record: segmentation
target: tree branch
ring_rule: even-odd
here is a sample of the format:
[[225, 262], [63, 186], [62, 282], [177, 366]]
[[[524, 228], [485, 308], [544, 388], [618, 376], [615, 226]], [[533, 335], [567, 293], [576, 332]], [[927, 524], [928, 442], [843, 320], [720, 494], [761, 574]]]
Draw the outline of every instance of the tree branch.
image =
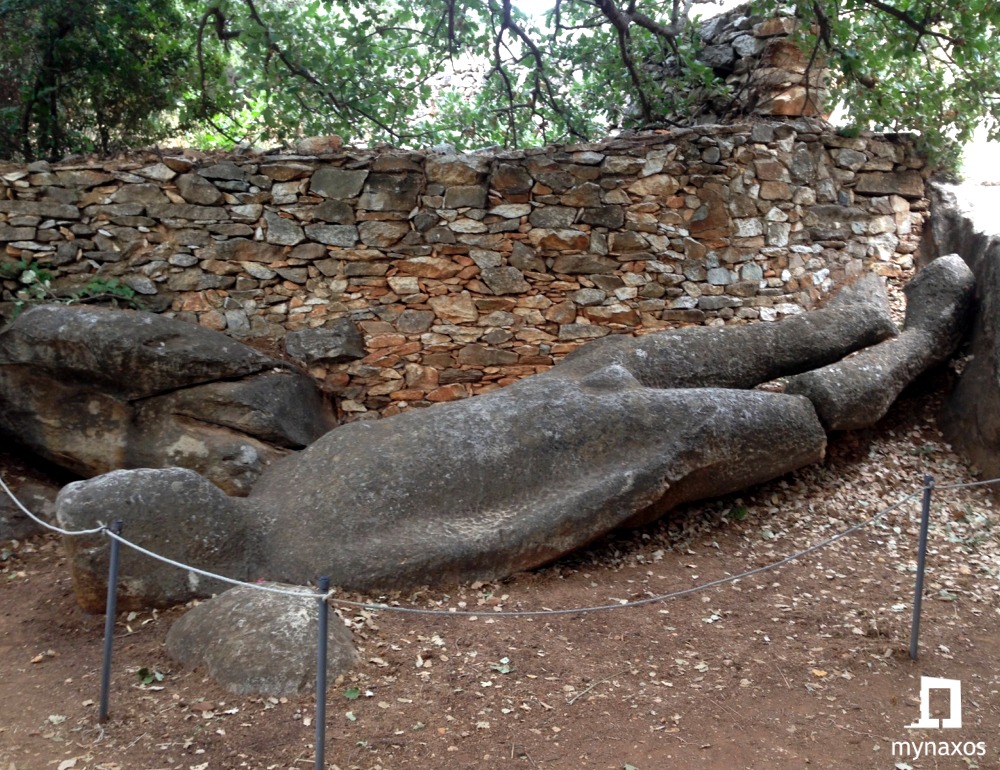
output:
[[249, 10], [251, 18], [263, 31], [268, 51], [276, 54], [288, 72], [294, 76], [302, 79], [314, 86], [324, 101], [340, 114], [349, 117], [352, 112], [364, 118], [397, 140], [402, 138], [401, 134], [357, 104], [349, 104], [335, 95], [328, 86], [306, 68], [293, 61], [286, 51], [274, 41], [270, 28], [263, 20], [258, 11], [254, 0], [241, 0]]
[[[505, 31], [509, 30], [527, 47], [535, 64], [534, 72], [536, 80], [535, 85], [536, 95], [540, 95], [540, 90], [543, 85], [547, 96], [547, 100], [552, 109], [563, 118], [570, 133], [581, 140], [586, 139], [586, 135], [574, 127], [573, 122], [570, 117], [558, 102], [555, 91], [546, 71], [544, 56], [537, 45], [517, 22], [512, 18], [511, 9], [511, 0], [503, 0], [503, 5], [501, 9], [501, 27], [497, 37], [501, 39]], [[495, 3], [491, 0], [490, 7], [493, 12], [497, 10]]]
[[614, 0], [596, 0], [596, 5], [615, 28], [617, 33], [619, 53], [635, 89], [640, 102], [644, 123], [652, 122], [652, 109], [640, 76], [630, 52], [629, 46], [631, 18], [615, 4]]
[[933, 29], [931, 25], [937, 21], [932, 18], [927, 18], [923, 21], [919, 21], [905, 12], [880, 0], [862, 0], [863, 3], [879, 10], [895, 18], [906, 26], [917, 32], [919, 36], [929, 36], [948, 41], [954, 45], [962, 45], [961, 40], [945, 33]]

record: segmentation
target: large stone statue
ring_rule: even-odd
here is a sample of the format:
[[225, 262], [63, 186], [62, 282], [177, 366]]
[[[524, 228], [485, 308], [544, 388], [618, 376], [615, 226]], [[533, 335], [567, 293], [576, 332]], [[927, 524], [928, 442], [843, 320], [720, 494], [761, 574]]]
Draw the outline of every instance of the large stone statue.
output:
[[[854, 367], [864, 380], [866, 352], [837, 364], [854, 350], [879, 350], [879, 360], [892, 372], [889, 402], [923, 368], [945, 357], [958, 341], [972, 287], [969, 269], [955, 256], [932, 263], [910, 293], [911, 313], [903, 336], [871, 348], [895, 333], [880, 280], [869, 275], [842, 290], [826, 307], [776, 323], [670, 331], [639, 337], [609, 336], [581, 348], [551, 370], [490, 394], [373, 421], [352, 423], [335, 428], [307, 448], [269, 466], [247, 498], [230, 498], [192, 471], [179, 469], [119, 471], [65, 487], [57, 504], [62, 525], [82, 528], [120, 516], [130, 538], [165, 555], [238, 578], [303, 583], [328, 574], [335, 585], [361, 590], [399, 588], [448, 581], [495, 578], [545, 563], [617, 528], [648, 523], [680, 503], [734, 491], [822, 460], [827, 434], [809, 396], [755, 389], [760, 384], [832, 365]], [[220, 590], [221, 585], [129, 553], [123, 565], [123, 606], [165, 604]], [[70, 539], [78, 599], [91, 610], [103, 608], [106, 539]]]

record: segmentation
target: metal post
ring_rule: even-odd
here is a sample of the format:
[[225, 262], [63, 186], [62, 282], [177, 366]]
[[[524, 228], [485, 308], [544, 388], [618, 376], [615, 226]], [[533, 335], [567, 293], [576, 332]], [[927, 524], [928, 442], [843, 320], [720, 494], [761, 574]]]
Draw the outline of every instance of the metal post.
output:
[[319, 598], [317, 671], [316, 682], [316, 724], [315, 747], [315, 770], [324, 770], [325, 762], [325, 738], [327, 683], [328, 623], [328, 614], [327, 593], [330, 587], [330, 578], [325, 576], [319, 578], [318, 587], [321, 594]]
[[918, 641], [926, 558], [927, 545], [932, 491], [934, 487], [934, 480], [932, 476], [925, 474], [922, 505], [921, 522], [918, 547], [918, 556], [916, 577], [909, 653], [912, 660], [916, 660], [918, 656]]
[[[113, 636], [116, 614], [120, 543], [116, 538], [112, 537], [110, 541], [110, 554], [107, 591], [102, 674], [99, 714], [99, 723], [107, 722], [109, 711], [109, 697], [113, 640]], [[110, 526], [110, 532], [117, 536], [121, 534], [123, 524], [122, 519], [115, 519]]]

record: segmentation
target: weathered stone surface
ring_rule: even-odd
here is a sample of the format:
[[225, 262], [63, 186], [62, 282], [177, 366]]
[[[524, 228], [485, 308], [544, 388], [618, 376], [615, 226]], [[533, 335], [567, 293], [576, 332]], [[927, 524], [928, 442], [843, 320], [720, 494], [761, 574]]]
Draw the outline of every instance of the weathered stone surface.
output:
[[527, 193], [531, 188], [534, 181], [526, 169], [511, 164], [499, 163], [492, 174], [490, 181], [491, 186], [501, 192], [509, 194]]
[[458, 274], [462, 269], [461, 265], [446, 259], [434, 257], [416, 257], [411, 259], [400, 261], [397, 265], [400, 272], [409, 275], [423, 278], [442, 279], [450, 278]]
[[[176, 468], [117, 470], [93, 479], [71, 483], [62, 489], [56, 501], [57, 522], [66, 529], [87, 529], [117, 518], [123, 521], [122, 537], [155, 549], [160, 555], [188, 564], [206, 567], [238, 580], [248, 577], [247, 555], [249, 546], [247, 523], [221, 490], [191, 470]], [[121, 553], [118, 610], [137, 610], [152, 607], [165, 607], [225, 590], [226, 583], [183, 571], [123, 546]], [[97, 535], [65, 539], [76, 598], [83, 609], [95, 613], [104, 612], [107, 589], [109, 537]]]
[[342, 224], [346, 225], [355, 223], [355, 216], [354, 209], [349, 203], [338, 200], [327, 200], [315, 207], [312, 212], [314, 219], [333, 224]]
[[443, 155], [429, 157], [425, 167], [428, 180], [448, 186], [453, 185], [475, 185], [480, 183], [489, 169], [489, 160], [485, 157], [473, 155]]
[[429, 303], [435, 313], [442, 320], [453, 323], [474, 322], [479, 319], [479, 313], [469, 291], [456, 295], [446, 295], [430, 298]]
[[671, 176], [666, 174], [656, 174], [651, 176], [645, 177], [630, 185], [627, 189], [634, 194], [641, 196], [649, 196], [666, 197], [674, 194], [680, 187], [678, 180]]
[[726, 71], [732, 68], [736, 55], [731, 45], [712, 45], [702, 48], [698, 53], [698, 59], [712, 69]]
[[282, 259], [283, 252], [280, 246], [262, 241], [255, 241], [244, 238], [230, 238], [230, 239], [214, 243], [211, 248], [212, 256], [221, 261], [235, 261], [274, 262]]
[[996, 224], [996, 198], [990, 187], [933, 185], [933, 214], [929, 231], [925, 236], [924, 249], [928, 257], [957, 252], [973, 271], [976, 281], [975, 304], [976, 311], [968, 344], [964, 368], [938, 420], [947, 440], [988, 478], [1000, 477], [1000, 238]]
[[152, 217], [162, 219], [185, 219], [193, 221], [224, 221], [230, 218], [226, 208], [219, 206], [204, 206], [189, 204], [177, 204], [167, 203], [165, 204], [151, 204], [147, 206], [147, 214]]
[[313, 382], [280, 362], [209, 329], [146, 313], [59, 305], [32, 307], [0, 334], [0, 431], [16, 437], [32, 451], [79, 474], [90, 476], [121, 468], [179, 466], [193, 468], [231, 494], [246, 494], [265, 465], [294, 448], [306, 445], [333, 425], [333, 418]]
[[715, 387], [744, 388], [832, 363], [852, 351], [878, 343], [895, 333], [884, 288], [877, 276], [867, 275], [841, 291], [827, 307], [784, 320], [779, 324], [758, 324], [725, 328], [696, 328], [667, 331], [636, 338], [613, 335], [573, 352], [564, 359], [560, 367], [592, 369], [601, 360], [607, 365], [620, 363], [651, 387], [664, 388], [702, 387], [706, 382]]
[[266, 241], [271, 244], [295, 246], [305, 238], [304, 230], [292, 220], [282, 217], [273, 211], [267, 211], [263, 216], [267, 226]]
[[[304, 593], [302, 599], [243, 586], [235, 587], [191, 609], [173, 624], [166, 638], [166, 651], [175, 660], [185, 665], [203, 667], [213, 679], [231, 692], [240, 695], [260, 694], [274, 696], [299, 695], [315, 689], [318, 625], [318, 601], [307, 588], [265, 582], [264, 587]], [[358, 660], [351, 633], [334, 615], [328, 625], [327, 677], [330, 682], [354, 666]]]
[[325, 155], [337, 152], [343, 145], [343, 139], [338, 135], [329, 135], [306, 137], [296, 142], [293, 146], [294, 151], [301, 155]]
[[529, 215], [529, 221], [535, 228], [563, 228], [570, 227], [576, 219], [577, 215], [577, 209], [560, 206], [547, 206], [545, 207], [537, 208]]
[[559, 197], [560, 204], [573, 207], [597, 207], [601, 205], [602, 201], [602, 190], [600, 186], [592, 182], [586, 182], [574, 187]]
[[0, 213], [15, 215], [25, 215], [67, 220], [80, 220], [80, 209], [73, 205], [49, 202], [45, 201], [0, 200]]
[[[751, 390], [756, 384], [832, 363], [852, 351], [881, 340], [893, 329], [879, 279], [869, 276], [847, 288], [825, 308], [771, 324], [678, 330], [636, 337], [611, 335], [581, 348], [547, 372], [483, 396], [408, 412], [382, 420], [350, 423], [333, 430], [305, 450], [268, 468], [248, 498], [225, 499], [177, 475], [184, 471], [151, 471], [131, 487], [112, 477], [87, 498], [64, 493], [59, 502], [59, 519], [84, 525], [99, 514], [107, 518], [134, 511], [128, 503], [139, 486], [163, 509], [175, 481], [187, 498], [173, 508], [181, 512], [207, 507], [211, 521], [236, 520], [239, 539], [250, 538], [242, 560], [208, 553], [197, 563], [207, 566], [222, 561], [232, 573], [266, 578], [299, 584], [328, 573], [336, 584], [363, 590], [409, 587], [430, 582], [493, 578], [547, 562], [615, 528], [648, 522], [681, 502], [726, 493], [822, 459], [826, 437], [808, 398]], [[461, 348], [459, 361], [493, 366], [517, 354], [476, 343]], [[140, 532], [139, 542], [150, 544], [154, 534]], [[82, 582], [99, 582], [97, 567]]]
[[316, 195], [341, 200], [357, 197], [360, 193], [369, 173], [367, 170], [348, 170], [328, 167], [323, 167], [318, 169], [312, 176], [310, 184], [310, 192]]
[[0, 240], [15, 241], [30, 240], [34, 238], [36, 231], [34, 227], [12, 227], [4, 223], [0, 222]]
[[[129, 204], [133, 203], [146, 204], [154, 204], [169, 203], [168, 199], [159, 186], [151, 184], [131, 184], [120, 187], [111, 197], [112, 204]], [[141, 207], [136, 213], [141, 213]]]
[[620, 206], [609, 205], [592, 208], [585, 208], [581, 214], [580, 221], [587, 224], [614, 229], [620, 228], [624, 224], [625, 218], [624, 209]]
[[244, 182], [249, 179], [250, 173], [245, 167], [229, 161], [223, 161], [202, 169], [199, 173], [203, 176], [209, 179], [217, 179], [229, 181], [239, 181]]
[[[9, 476], [3, 479], [21, 504], [36, 516], [49, 523], [55, 523], [55, 500], [60, 488], [47, 484], [32, 482], [19, 482]], [[22, 539], [34, 536], [45, 531], [43, 527], [25, 514], [21, 508], [6, 494], [0, 491], [0, 542], [16, 539]]]
[[379, 248], [386, 248], [396, 243], [411, 231], [408, 222], [395, 222], [367, 221], [361, 223], [358, 227], [360, 240], [367, 245]]
[[818, 240], [845, 239], [850, 238], [853, 232], [852, 225], [857, 222], [862, 222], [867, 218], [864, 211], [858, 207], [844, 206], [833, 204], [822, 204], [811, 207], [804, 218], [804, 224], [809, 230], [812, 237]]
[[398, 330], [404, 334], [422, 334], [430, 329], [435, 317], [433, 312], [407, 309], [400, 316], [396, 323]]
[[470, 344], [460, 349], [457, 356], [460, 364], [478, 367], [500, 366], [513, 364], [517, 362], [517, 354], [512, 351], [499, 349], [480, 344]]
[[499, 295], [524, 293], [530, 290], [530, 286], [524, 279], [522, 272], [515, 267], [502, 267], [486, 268], [481, 272], [484, 281], [493, 293]]
[[444, 204], [446, 208], [461, 208], [465, 207], [482, 208], [486, 205], [488, 189], [485, 185], [459, 185], [446, 188]]
[[552, 268], [555, 273], [576, 274], [593, 274], [597, 273], [608, 274], [614, 273], [618, 263], [610, 258], [589, 254], [575, 254], [573, 255], [563, 255], [556, 257]]
[[936, 258], [906, 286], [907, 308], [904, 329], [899, 336], [869, 347], [842, 361], [788, 379], [785, 392], [809, 397], [827, 430], [851, 430], [872, 426], [885, 415], [898, 395], [922, 372], [949, 359], [962, 339], [970, 317], [975, 280], [971, 271], [958, 255]]
[[572, 229], [556, 229], [536, 228], [530, 231], [528, 239], [532, 246], [547, 250], [559, 251], [563, 250], [574, 251], [583, 251], [589, 247], [590, 239], [586, 232]]
[[375, 211], [410, 211], [417, 203], [417, 199], [422, 187], [422, 178], [413, 173], [371, 173], [366, 180], [363, 193], [359, 201], [359, 208]]
[[324, 327], [312, 329], [306, 329], [289, 332], [285, 338], [285, 351], [292, 357], [310, 366], [319, 363], [334, 364], [363, 358], [366, 354], [363, 337], [353, 322], [346, 318], [341, 318]]
[[[811, 120], [630, 133], [581, 148], [562, 146], [516, 151], [483, 150], [469, 155], [349, 148], [325, 159], [246, 153], [162, 157], [170, 171], [209, 185], [197, 170], [207, 165], [218, 190], [197, 204], [180, 177], [158, 183], [133, 172], [153, 156], [89, 162], [86, 176], [75, 177], [82, 164], [45, 164], [4, 173], [0, 179], [0, 265], [5, 276], [0, 313], [10, 316], [22, 285], [17, 265], [33, 261], [52, 274], [58, 291], [74, 289], [100, 269], [145, 291], [156, 288], [155, 307], [229, 334], [281, 338], [287, 331], [316, 326], [348, 314], [394, 326], [404, 309], [429, 309], [428, 298], [471, 291], [482, 319], [497, 311], [516, 314], [518, 328], [489, 334], [479, 321], [434, 322], [448, 327], [407, 333], [405, 352], [385, 354], [370, 366], [318, 365], [314, 373], [348, 400], [350, 416], [394, 410], [383, 393], [407, 362], [451, 368], [460, 349], [472, 341], [517, 351], [519, 361], [474, 381], [463, 396], [515, 380], [617, 323], [629, 323], [638, 335], [674, 323], [732, 323], [784, 315], [789, 307], [809, 308], [871, 259], [882, 274], [898, 274], [917, 244], [926, 209], [898, 195], [866, 195], [855, 191], [856, 174], [911, 169], [926, 177], [907, 138], [838, 137]], [[358, 204], [371, 174], [395, 177], [419, 190], [394, 208], [367, 210]], [[605, 309], [547, 320], [548, 307], [565, 304], [577, 290], [604, 290]], [[522, 291], [497, 295], [482, 271], [505, 267], [522, 271]], [[725, 45], [750, 32], [749, 17], [734, 18], [720, 29]], [[738, 76], [757, 71], [744, 57], [737, 60]], [[759, 272], [745, 277], [741, 269], [751, 255]], [[110, 176], [95, 188], [93, 170]], [[388, 193], [376, 192], [378, 205], [389, 204]]]
[[179, 175], [176, 180], [178, 191], [187, 203], [205, 206], [214, 206], [222, 202], [224, 196], [222, 192], [202, 175], [193, 173]]
[[115, 178], [112, 175], [101, 171], [90, 169], [81, 169], [79, 170], [56, 170], [55, 175], [58, 180], [58, 184], [70, 187], [77, 187], [85, 189], [109, 183]]
[[153, 180], [163, 182], [169, 181], [175, 178], [177, 174], [168, 166], [163, 163], [156, 163], [136, 170], [134, 174]]
[[876, 195], [896, 194], [901, 196], [918, 198], [924, 195], [924, 180], [918, 171], [905, 171], [903, 172], [871, 172], [859, 174], [855, 186], [855, 190], [860, 193]]
[[312, 173], [314, 169], [312, 165], [303, 163], [289, 162], [280, 162], [276, 163], [265, 164], [260, 167], [260, 173], [278, 182], [290, 181], [308, 176]]
[[358, 228], [353, 225], [321, 225], [315, 224], [305, 226], [305, 232], [308, 237], [322, 244], [350, 248], [356, 244], [359, 237]]
[[[658, 390], [645, 388], [626, 371], [613, 365], [577, 379], [541, 375], [491, 395], [375, 422], [354, 423], [335, 432], [281, 470], [285, 480], [265, 479], [257, 488], [255, 505], [273, 505], [281, 494], [287, 506], [288, 489], [315, 490], [298, 496], [296, 521], [267, 536], [269, 569], [294, 581], [306, 580], [319, 564], [339, 584], [370, 588], [500, 576], [548, 561], [620, 525], [642, 521], [680, 502], [745, 486], [821, 458], [826, 438], [807, 400], [783, 395], [725, 390]], [[379, 502], [363, 506], [367, 531], [393, 532], [372, 551], [370, 543], [332, 553], [298, 522], [321, 521], [324, 539], [345, 544], [365, 499]], [[359, 470], [370, 462], [356, 452], [377, 455], [401, 485], [371, 484], [372, 473]], [[319, 479], [333, 454], [352, 459], [344, 466], [348, 476], [332, 486]], [[573, 446], [573, 458], [589, 457], [586, 467], [560, 453]], [[475, 490], [476, 502], [466, 500], [463, 490]]]
[[[821, 458], [826, 437], [806, 398], [718, 388], [742, 387], [834, 359], [887, 333], [888, 309], [872, 304], [878, 287], [866, 280], [827, 309], [776, 324], [648, 335], [640, 338], [607, 337], [586, 347], [549, 372], [488, 395], [382, 420], [341, 426], [300, 454], [267, 472], [244, 505], [274, 510], [280, 499], [291, 521], [268, 532], [263, 560], [268, 575], [299, 583], [318, 571], [332, 574], [335, 583], [367, 588], [500, 575], [548, 561], [614, 527], [646, 521], [682, 501], [738, 488]], [[365, 532], [392, 532], [392, 537], [356, 542], [361, 520]], [[345, 472], [333, 476], [327, 471], [334, 456]], [[337, 542], [336, 554], [325, 544]]]

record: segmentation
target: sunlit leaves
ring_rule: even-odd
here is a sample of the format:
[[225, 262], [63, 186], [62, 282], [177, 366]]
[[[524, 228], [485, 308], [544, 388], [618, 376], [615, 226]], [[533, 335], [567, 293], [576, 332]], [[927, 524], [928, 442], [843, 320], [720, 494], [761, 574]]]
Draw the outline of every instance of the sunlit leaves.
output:
[[[996, 44], [1000, 7], [992, 0], [975, 0], [959, 3], [943, 0], [820, 0], [801, 4], [799, 9], [816, 34], [806, 37], [806, 45], [819, 45], [831, 55], [833, 101], [840, 103], [856, 126], [887, 130], [907, 130], [919, 133], [924, 147], [939, 164], [950, 165], [960, 144], [968, 140], [975, 126], [984, 124], [992, 135], [997, 137], [1000, 94], [1000, 52]], [[763, 11], [774, 7], [775, 2], [760, 3]]]

